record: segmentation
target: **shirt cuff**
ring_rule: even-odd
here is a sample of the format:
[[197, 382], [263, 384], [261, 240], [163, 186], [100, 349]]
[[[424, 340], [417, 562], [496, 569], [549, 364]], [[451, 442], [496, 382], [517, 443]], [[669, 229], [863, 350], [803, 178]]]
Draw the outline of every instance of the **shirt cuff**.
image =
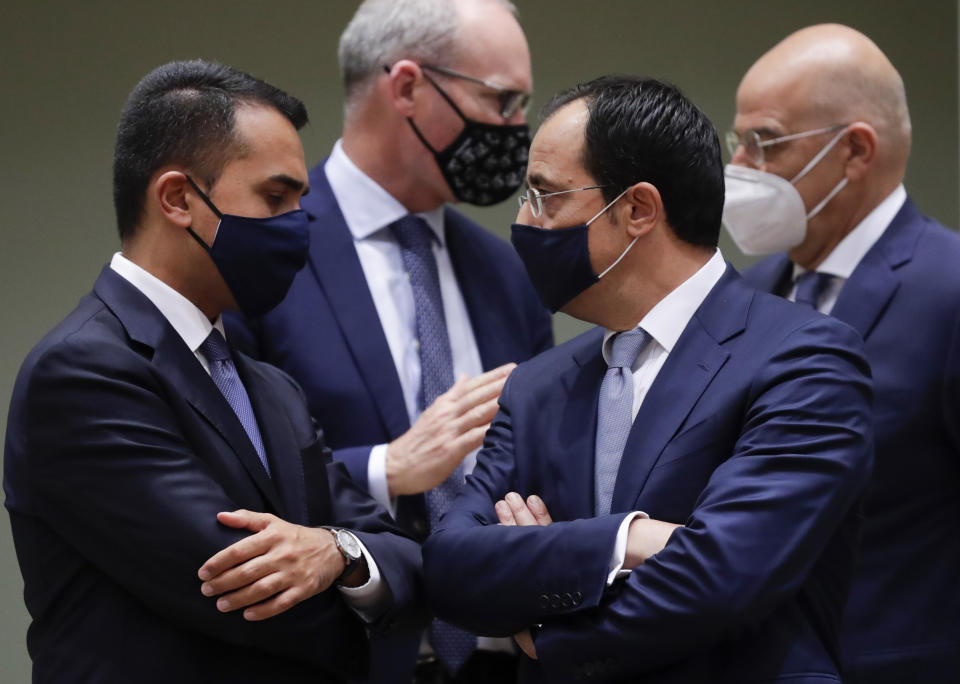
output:
[[376, 563], [364, 544], [357, 538], [360, 547], [368, 568], [368, 581], [357, 587], [337, 586], [349, 607], [368, 623], [375, 621], [389, 606], [392, 596], [389, 586], [382, 578]]
[[371, 496], [386, 509], [395, 520], [396, 517], [396, 500], [390, 497], [386, 474], [386, 457], [388, 444], [380, 444], [373, 447], [370, 452], [368, 462], [368, 490]]
[[630, 569], [623, 570], [623, 565], [625, 561], [628, 538], [629, 527], [631, 522], [637, 518], [650, 518], [645, 512], [639, 511], [635, 511], [626, 516], [619, 527], [613, 551], [610, 562], [610, 569], [607, 579], [607, 586], [611, 585], [619, 578], [630, 575]]

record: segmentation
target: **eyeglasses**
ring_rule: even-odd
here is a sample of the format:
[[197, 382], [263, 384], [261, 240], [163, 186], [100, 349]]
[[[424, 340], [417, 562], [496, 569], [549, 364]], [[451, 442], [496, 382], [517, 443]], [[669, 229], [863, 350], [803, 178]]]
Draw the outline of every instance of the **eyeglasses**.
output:
[[451, 77], [469, 81], [480, 84], [497, 92], [501, 116], [505, 119], [510, 119], [519, 111], [526, 111], [531, 98], [530, 94], [522, 91], [514, 90], [505, 87], [485, 80], [464, 74], [448, 68], [429, 65], [421, 65], [421, 68]]
[[543, 200], [552, 196], [566, 194], [586, 190], [610, 187], [606, 185], [597, 185], [546, 193], [542, 193], [534, 188], [529, 187], [518, 196], [518, 205], [522, 209], [525, 202], [529, 202], [531, 214], [535, 218], [539, 218], [543, 212]]
[[731, 130], [726, 135], [726, 144], [731, 157], [735, 156], [738, 148], [742, 145], [748, 161], [755, 166], [762, 166], [765, 160], [764, 148], [777, 144], [815, 135], [838, 131], [849, 124], [837, 124], [830, 126], [797, 133], [766, 140], [761, 139], [759, 133], [755, 130], [747, 130], [742, 136], [735, 131]]

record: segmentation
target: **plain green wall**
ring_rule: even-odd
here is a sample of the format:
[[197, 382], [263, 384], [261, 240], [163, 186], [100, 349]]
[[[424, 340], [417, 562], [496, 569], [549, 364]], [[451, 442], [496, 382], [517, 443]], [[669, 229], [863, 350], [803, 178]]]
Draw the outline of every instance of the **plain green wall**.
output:
[[[195, 57], [215, 59], [249, 71], [305, 99], [313, 121], [303, 134], [308, 164], [322, 159], [337, 136], [340, 123], [340, 90], [336, 66], [336, 40], [354, 8], [355, 2], [254, 2], [245, 0], [190, 2], [175, 0], [164, 3], [110, 2], [21, 2], [5, 8], [0, 30], [0, 122], [0, 290], [4, 295], [0, 365], [0, 403], [8, 402], [17, 369], [30, 347], [76, 303], [117, 248], [111, 205], [111, 157], [117, 116], [126, 94], [146, 71], [168, 60]], [[957, 4], [952, 1], [809, 0], [805, 2], [688, 0], [672, 2], [517, 0], [533, 54], [537, 107], [554, 91], [606, 72], [626, 72], [657, 76], [678, 83], [724, 132], [733, 120], [733, 94], [741, 75], [756, 57], [792, 30], [814, 22], [839, 21], [863, 30], [884, 49], [905, 79], [913, 117], [915, 145], [906, 186], [922, 209], [953, 227], [958, 216], [958, 104]], [[25, 648], [27, 617], [22, 600], [22, 585], [6, 520], [0, 524], [0, 682], [28, 682], [29, 664]], [[496, 208], [467, 212], [504, 237], [516, 211], [512, 199]], [[561, 315], [556, 324], [559, 339], [566, 339], [582, 327]], [[740, 266], [746, 262], [726, 240], [724, 254]], [[6, 414], [0, 409], [0, 432], [5, 432]]]

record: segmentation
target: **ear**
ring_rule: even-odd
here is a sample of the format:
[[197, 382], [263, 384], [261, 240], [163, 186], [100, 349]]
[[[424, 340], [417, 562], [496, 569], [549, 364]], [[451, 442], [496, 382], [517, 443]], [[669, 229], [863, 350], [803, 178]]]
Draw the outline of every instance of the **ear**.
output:
[[386, 77], [390, 103], [399, 114], [405, 118], [413, 116], [415, 109], [415, 100], [414, 96], [417, 84], [422, 80], [422, 70], [418, 64], [410, 60], [400, 60], [393, 65]]
[[661, 196], [657, 188], [648, 182], [640, 182], [629, 188], [624, 196], [625, 206], [623, 211], [627, 226], [627, 231], [631, 238], [649, 233], [656, 225], [662, 221], [665, 215]]
[[857, 181], [866, 176], [873, 164], [877, 150], [878, 136], [875, 130], [871, 125], [864, 122], [856, 122], [850, 125], [846, 138], [846, 175], [850, 181]]
[[187, 193], [193, 190], [182, 171], [168, 170], [157, 174], [149, 187], [149, 192], [153, 195], [160, 212], [168, 223], [172, 224], [179, 228], [184, 229], [192, 224], [192, 216], [189, 204], [187, 200]]

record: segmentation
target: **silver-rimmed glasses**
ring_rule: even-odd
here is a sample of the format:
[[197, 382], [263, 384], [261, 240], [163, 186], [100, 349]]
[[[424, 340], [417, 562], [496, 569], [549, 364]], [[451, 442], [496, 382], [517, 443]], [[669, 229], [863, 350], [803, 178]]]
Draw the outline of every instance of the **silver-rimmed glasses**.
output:
[[459, 72], [448, 68], [423, 64], [421, 68], [451, 77], [469, 81], [482, 85], [493, 90], [497, 91], [501, 117], [509, 119], [519, 111], [526, 111], [531, 98], [530, 93], [511, 89], [495, 83]]
[[566, 194], [586, 190], [603, 188], [609, 186], [601, 185], [595, 185], [547, 193], [542, 193], [535, 188], [529, 187], [518, 196], [518, 205], [522, 209], [525, 202], [529, 202], [531, 214], [535, 218], [539, 218], [543, 212], [543, 200], [552, 196]]
[[777, 144], [815, 135], [838, 131], [848, 125], [844, 123], [796, 133], [766, 140], [762, 139], [757, 131], [752, 129], [745, 131], [742, 135], [733, 130], [729, 131], [725, 137], [727, 147], [731, 157], [735, 156], [738, 148], [742, 145], [748, 161], [754, 166], [759, 167], [763, 165], [765, 160], [764, 148]]

